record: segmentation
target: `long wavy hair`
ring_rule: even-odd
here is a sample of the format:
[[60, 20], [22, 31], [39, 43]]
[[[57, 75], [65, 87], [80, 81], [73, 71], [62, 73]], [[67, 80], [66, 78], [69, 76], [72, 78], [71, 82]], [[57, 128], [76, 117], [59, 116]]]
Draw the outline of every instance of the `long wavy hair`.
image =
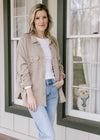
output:
[[40, 3], [38, 4], [37, 4], [31, 8], [29, 15], [29, 28], [30, 26], [29, 30], [29, 34], [34, 35], [36, 35], [37, 32], [35, 26], [34, 22], [35, 18], [37, 12], [43, 10], [47, 13], [48, 20], [48, 24], [46, 29], [44, 33], [45, 33], [45, 36], [49, 38], [49, 39], [53, 41], [55, 47], [57, 47], [57, 43], [55, 38], [51, 35], [50, 31], [52, 27], [53, 23], [53, 21], [48, 9], [46, 5]]
[[50, 29], [51, 31], [52, 25], [53, 23], [52, 18], [46, 5], [42, 4], [37, 4], [31, 8], [29, 16], [29, 25], [30, 29], [29, 27], [29, 33], [35, 35], [36, 33], [36, 31], [34, 21], [35, 17], [37, 12], [43, 10], [47, 13], [48, 21], [48, 25], [46, 30], [45, 31], [45, 36], [49, 35], [50, 33]]

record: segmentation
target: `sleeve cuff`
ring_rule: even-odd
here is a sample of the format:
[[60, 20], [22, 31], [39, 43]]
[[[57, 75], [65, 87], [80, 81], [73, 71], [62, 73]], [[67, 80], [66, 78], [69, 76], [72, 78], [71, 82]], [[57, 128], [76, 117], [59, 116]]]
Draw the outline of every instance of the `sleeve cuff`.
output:
[[24, 89], [32, 88], [30, 87], [32, 86], [28, 86], [24, 87]]

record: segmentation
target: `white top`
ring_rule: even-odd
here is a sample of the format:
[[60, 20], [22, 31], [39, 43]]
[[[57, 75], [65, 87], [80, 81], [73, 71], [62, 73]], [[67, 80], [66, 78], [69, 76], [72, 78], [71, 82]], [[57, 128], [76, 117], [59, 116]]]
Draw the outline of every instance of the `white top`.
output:
[[40, 44], [42, 49], [43, 49], [44, 54], [45, 58], [45, 79], [54, 79], [54, 73], [52, 67], [53, 69], [52, 65], [52, 61], [51, 52], [49, 46], [49, 39], [47, 38], [48, 39], [43, 39], [36, 37], [36, 38]]
[[[49, 39], [47, 38], [48, 39], [43, 39], [36, 37], [36, 38], [40, 44], [40, 45], [43, 50], [45, 58], [45, 79], [55, 79], [53, 70], [52, 67], [53, 69], [52, 63], [52, 59], [51, 52], [49, 46]], [[32, 87], [30, 86], [26, 86], [25, 89]]]

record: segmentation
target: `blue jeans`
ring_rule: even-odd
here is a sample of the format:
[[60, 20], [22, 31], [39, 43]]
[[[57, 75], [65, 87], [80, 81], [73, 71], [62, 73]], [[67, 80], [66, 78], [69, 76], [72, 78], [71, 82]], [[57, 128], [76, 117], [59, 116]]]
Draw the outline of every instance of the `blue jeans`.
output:
[[56, 81], [53, 79], [49, 79], [47, 80], [46, 81], [46, 101], [47, 105], [46, 107], [42, 106], [38, 106], [37, 109], [37, 110], [38, 111], [34, 112], [29, 109], [29, 111], [32, 117], [33, 118], [37, 128], [39, 132], [39, 137], [40, 139], [38, 140], [55, 140], [55, 135], [53, 127], [53, 125], [55, 117], [56, 110], [58, 102], [58, 96], [59, 96], [58, 92], [58, 88], [55, 86], [54, 88], [53, 85]]

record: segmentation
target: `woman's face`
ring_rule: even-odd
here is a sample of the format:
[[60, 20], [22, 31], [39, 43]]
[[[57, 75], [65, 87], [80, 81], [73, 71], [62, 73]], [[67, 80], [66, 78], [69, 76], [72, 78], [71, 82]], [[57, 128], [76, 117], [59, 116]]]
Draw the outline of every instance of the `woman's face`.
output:
[[37, 11], [37, 13], [36, 13], [34, 21], [35, 27], [38, 33], [39, 32], [43, 32], [47, 29], [48, 23], [48, 19], [47, 14], [45, 10], [40, 10], [42, 11]]

